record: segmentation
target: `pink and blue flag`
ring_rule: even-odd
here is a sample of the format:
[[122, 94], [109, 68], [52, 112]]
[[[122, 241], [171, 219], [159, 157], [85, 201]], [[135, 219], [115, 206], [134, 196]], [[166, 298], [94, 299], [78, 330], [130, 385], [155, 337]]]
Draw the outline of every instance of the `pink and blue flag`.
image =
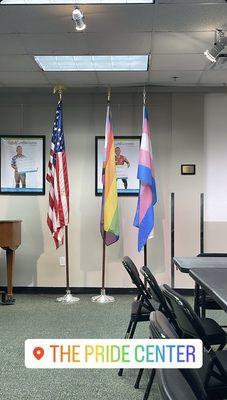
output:
[[154, 167], [152, 151], [151, 140], [151, 135], [149, 127], [148, 111], [145, 105], [143, 111], [143, 123], [141, 143], [139, 157], [139, 161], [138, 168], [137, 177], [140, 181], [140, 188], [138, 198], [137, 208], [136, 213], [134, 220], [134, 226], [139, 229], [138, 236], [138, 252], [142, 249], [146, 243], [149, 237], [151, 237], [153, 233], [154, 223], [154, 206], [157, 201], [156, 186], [154, 174]]

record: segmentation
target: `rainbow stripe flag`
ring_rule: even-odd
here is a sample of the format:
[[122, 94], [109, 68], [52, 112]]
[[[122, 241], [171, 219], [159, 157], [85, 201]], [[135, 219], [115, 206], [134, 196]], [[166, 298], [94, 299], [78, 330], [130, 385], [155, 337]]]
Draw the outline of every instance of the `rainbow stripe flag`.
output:
[[139, 227], [138, 238], [138, 251], [142, 251], [141, 250], [147, 242], [148, 238], [153, 236], [154, 220], [154, 206], [157, 201], [156, 186], [154, 175], [154, 167], [151, 143], [151, 135], [149, 127], [148, 111], [145, 105], [143, 111], [143, 123], [141, 144], [139, 156], [139, 163], [138, 168], [137, 177], [140, 181], [140, 189], [139, 193], [136, 213], [134, 221], [134, 226]]
[[115, 157], [115, 153], [114, 138], [112, 126], [112, 118], [109, 103], [107, 109], [106, 119], [105, 134], [105, 158], [103, 166], [103, 174], [102, 178], [103, 186], [102, 200], [101, 223], [101, 234], [104, 239], [107, 246], [112, 244], [119, 239], [119, 221], [118, 206], [117, 183], [116, 176]]

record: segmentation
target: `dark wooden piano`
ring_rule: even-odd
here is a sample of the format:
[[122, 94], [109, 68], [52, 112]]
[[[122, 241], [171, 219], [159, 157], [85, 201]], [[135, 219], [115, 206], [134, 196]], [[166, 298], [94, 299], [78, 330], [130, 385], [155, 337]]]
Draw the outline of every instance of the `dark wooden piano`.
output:
[[13, 272], [15, 256], [15, 250], [20, 246], [21, 242], [21, 222], [23, 221], [17, 220], [0, 220], [0, 247], [6, 251], [7, 271], [7, 294], [2, 293], [2, 302], [5, 304], [13, 304], [15, 300], [13, 298]]

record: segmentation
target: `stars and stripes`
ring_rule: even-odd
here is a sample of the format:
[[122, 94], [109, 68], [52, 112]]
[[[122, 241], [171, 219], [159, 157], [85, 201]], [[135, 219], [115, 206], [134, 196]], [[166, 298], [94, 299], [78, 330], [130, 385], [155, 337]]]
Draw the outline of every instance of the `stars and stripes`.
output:
[[151, 136], [149, 126], [148, 111], [145, 105], [143, 111], [143, 123], [141, 144], [139, 156], [139, 161], [138, 168], [137, 177], [140, 181], [140, 189], [139, 193], [136, 213], [134, 221], [134, 226], [139, 227], [138, 238], [138, 252], [142, 249], [146, 243], [148, 238], [152, 236], [154, 225], [154, 206], [157, 201], [156, 186], [154, 175], [154, 167], [151, 143]]
[[53, 130], [52, 135], [50, 153], [50, 157], [48, 167], [47, 180], [50, 184], [49, 199], [49, 208], [47, 218], [47, 223], [52, 234], [57, 249], [63, 243], [64, 233], [64, 227], [68, 225], [69, 221], [69, 188], [67, 164], [65, 149], [63, 122], [63, 110], [62, 101], [59, 101], [57, 107]]

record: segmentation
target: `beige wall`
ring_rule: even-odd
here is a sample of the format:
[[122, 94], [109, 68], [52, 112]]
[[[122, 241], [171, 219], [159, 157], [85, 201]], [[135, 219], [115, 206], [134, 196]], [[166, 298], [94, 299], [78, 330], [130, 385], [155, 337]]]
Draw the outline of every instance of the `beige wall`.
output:
[[[195, 255], [199, 250], [199, 195], [203, 188], [203, 104], [204, 96], [200, 94], [187, 94], [155, 93], [150, 95], [151, 125], [153, 136], [153, 146], [158, 195], [158, 204], [156, 208], [156, 219], [155, 238], [149, 242], [148, 249], [149, 262], [156, 276], [161, 283], [170, 281], [170, 194], [173, 190], [176, 194], [176, 255]], [[99, 223], [101, 199], [94, 196], [95, 135], [103, 135], [106, 106], [106, 95], [92, 93], [80, 95], [66, 94], [64, 101], [64, 122], [70, 178], [71, 198], [70, 249], [70, 273], [72, 286], [91, 287], [100, 285], [101, 271], [102, 244], [99, 232]], [[23, 231], [22, 244], [17, 252], [15, 274], [15, 286], [63, 286], [65, 270], [59, 264], [59, 257], [65, 253], [63, 247], [56, 251], [46, 224], [47, 196], [27, 197], [0, 196], [0, 219], [19, 218], [23, 220]], [[39, 92], [32, 94], [15, 93], [0, 95], [0, 134], [47, 134], [47, 161], [56, 100], [52, 95]], [[136, 204], [136, 198], [119, 198], [121, 218], [121, 239], [114, 245], [107, 249], [107, 287], [131, 287], [132, 285], [121, 265], [123, 255], [130, 255], [140, 268], [143, 262], [143, 255], [137, 253], [136, 247], [137, 239], [137, 231], [132, 225]], [[141, 96], [136, 93], [119, 94], [112, 95], [112, 110], [115, 135], [139, 135], [142, 119]], [[180, 172], [180, 163], [197, 163], [197, 173], [196, 177], [181, 177]], [[5, 283], [5, 265], [4, 252], [0, 251], [0, 284]], [[177, 274], [176, 286], [185, 288], [193, 284], [181, 274]]]

